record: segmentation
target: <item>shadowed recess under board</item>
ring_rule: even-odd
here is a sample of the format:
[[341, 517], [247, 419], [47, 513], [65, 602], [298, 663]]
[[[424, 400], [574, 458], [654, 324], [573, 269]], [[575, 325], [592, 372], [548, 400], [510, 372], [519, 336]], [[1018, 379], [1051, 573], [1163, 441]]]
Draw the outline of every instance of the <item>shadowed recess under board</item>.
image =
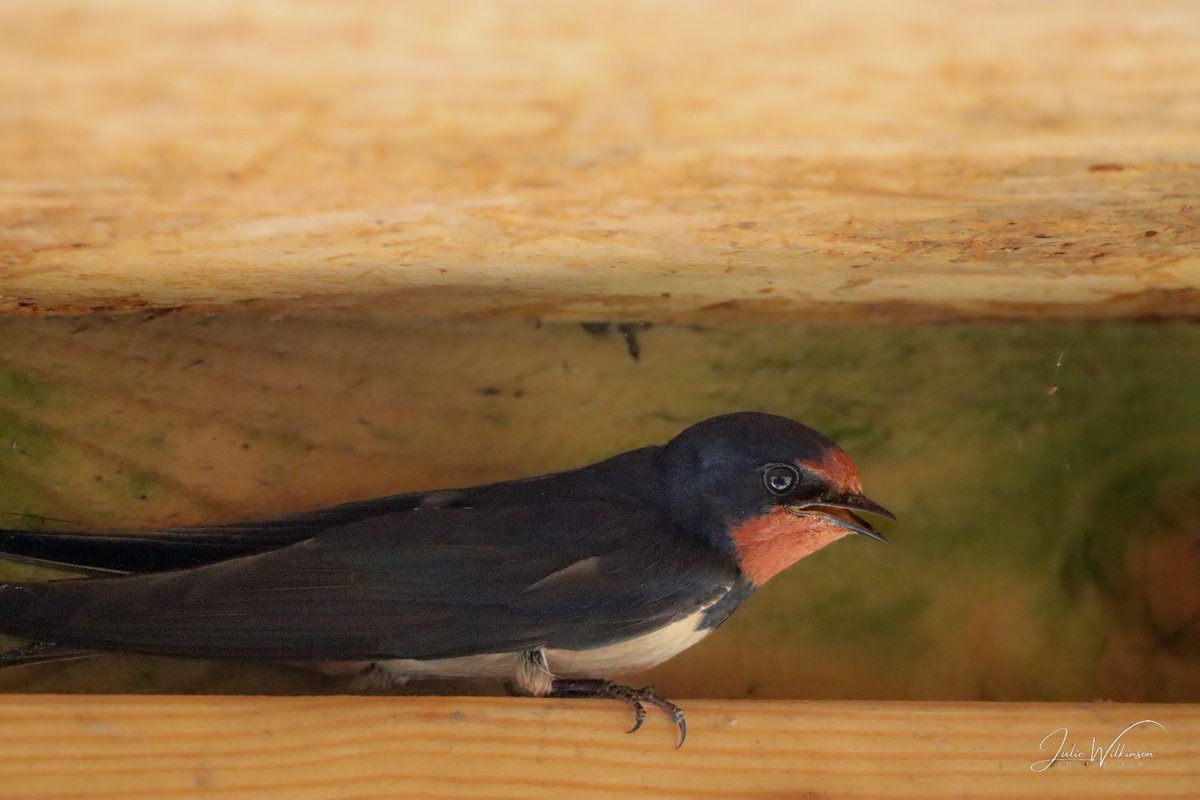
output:
[[[703, 643], [645, 676], [676, 697], [855, 698], [1200, 701], [1200, 325], [1099, 323], [674, 327], [478, 322], [127, 316], [0, 320], [0, 527], [128, 529], [255, 517], [418, 488], [462, 485], [571, 468], [638, 446], [664, 441], [692, 421], [731, 410], [760, 409], [793, 416], [832, 436], [856, 459], [875, 496], [899, 515], [888, 548], [851, 540], [817, 554], [780, 576]], [[346, 685], [282, 666], [115, 657], [0, 672], [4, 691], [335, 692]], [[51, 577], [49, 570], [2, 562], [0, 581]]]

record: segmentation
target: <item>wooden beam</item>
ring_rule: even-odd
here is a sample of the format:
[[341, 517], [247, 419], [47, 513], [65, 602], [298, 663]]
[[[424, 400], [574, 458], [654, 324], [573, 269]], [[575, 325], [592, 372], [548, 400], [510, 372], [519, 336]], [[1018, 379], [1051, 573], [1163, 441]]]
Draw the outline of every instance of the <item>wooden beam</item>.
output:
[[[617, 704], [493, 698], [52, 696], [0, 696], [0, 785], [9, 800], [88, 798], [401, 798], [420, 797], [553, 798], [562, 797], [799, 798], [932, 797], [1193, 798], [1200, 783], [1200, 706], [1099, 704], [995, 704], [688, 701], [691, 735], [682, 750], [673, 749], [673, 726], [653, 713], [642, 732], [626, 737], [630, 715]], [[1070, 743], [1092, 760], [1061, 761], [1042, 772], [1039, 762], [1054, 755], [1064, 726]], [[1117, 739], [1126, 755], [1091, 759], [1092, 738], [1103, 749]]]
[[0, 15], [0, 90], [7, 114], [0, 135], [0, 311], [27, 313], [234, 308], [261, 312], [342, 310], [418, 315], [723, 321], [737, 319], [1185, 316], [1200, 312], [1195, 198], [1200, 190], [1200, 6], [1190, 0], [986, 1], [956, 10], [937, 0], [711, 4], [530, 0], [501, 4], [274, 3], [267, 0], [217, 0], [201, 4], [40, 0], [6, 4]]

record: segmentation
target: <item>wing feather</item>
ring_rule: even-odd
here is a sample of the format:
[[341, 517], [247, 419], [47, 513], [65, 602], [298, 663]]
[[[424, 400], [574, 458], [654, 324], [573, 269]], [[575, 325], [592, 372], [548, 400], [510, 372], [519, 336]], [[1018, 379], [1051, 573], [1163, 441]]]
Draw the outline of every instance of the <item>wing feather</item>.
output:
[[213, 525], [201, 525], [150, 531], [111, 533], [0, 529], [0, 554], [8, 559], [74, 570], [90, 574], [137, 574], [183, 569], [278, 549], [304, 540], [324, 530], [387, 514], [411, 510], [424, 506], [433, 507], [451, 505], [458, 492], [452, 491], [401, 494], [264, 519]]
[[0, 587], [0, 631], [41, 641], [106, 650], [200, 657], [294, 660], [408, 658], [427, 659], [545, 647], [585, 650], [631, 638], [705, 608], [738, 574], [733, 562], [681, 532], [657, 514], [632, 505], [596, 502], [547, 504], [496, 509], [445, 508], [425, 513], [386, 514], [325, 531], [282, 549], [176, 572]]

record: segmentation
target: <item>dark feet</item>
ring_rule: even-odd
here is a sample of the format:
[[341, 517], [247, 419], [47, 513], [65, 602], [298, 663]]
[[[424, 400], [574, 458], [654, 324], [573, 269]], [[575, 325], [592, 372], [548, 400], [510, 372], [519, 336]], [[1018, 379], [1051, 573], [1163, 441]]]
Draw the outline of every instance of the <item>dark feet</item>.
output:
[[571, 680], [555, 679], [549, 696], [568, 698], [595, 698], [616, 699], [626, 702], [634, 709], [635, 721], [628, 734], [639, 730], [646, 718], [645, 704], [649, 704], [663, 710], [679, 728], [679, 739], [676, 748], [682, 747], [687, 733], [685, 717], [681, 708], [657, 694], [653, 686], [638, 689], [604, 680]]

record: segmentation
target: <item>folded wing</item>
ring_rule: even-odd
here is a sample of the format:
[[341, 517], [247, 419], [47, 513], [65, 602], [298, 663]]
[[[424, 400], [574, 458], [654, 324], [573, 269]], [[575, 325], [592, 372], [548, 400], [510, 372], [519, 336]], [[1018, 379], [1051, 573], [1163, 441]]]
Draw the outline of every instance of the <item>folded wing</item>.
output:
[[635, 506], [596, 502], [549, 504], [494, 509], [450, 508], [377, 516], [336, 527], [277, 550], [177, 572], [0, 586], [0, 632], [71, 647], [197, 657], [296, 660], [407, 658], [427, 659], [544, 647], [585, 649], [628, 639], [701, 610], [737, 580], [738, 572], [732, 561], [687, 536], [658, 515]]

